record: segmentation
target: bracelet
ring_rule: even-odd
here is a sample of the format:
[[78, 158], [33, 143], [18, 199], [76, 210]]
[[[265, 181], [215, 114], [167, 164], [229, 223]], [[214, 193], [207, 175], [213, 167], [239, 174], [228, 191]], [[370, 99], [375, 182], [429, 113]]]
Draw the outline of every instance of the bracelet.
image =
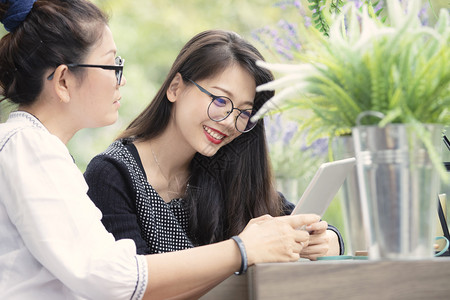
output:
[[233, 239], [235, 241], [239, 248], [241, 255], [241, 266], [239, 271], [234, 273], [237, 275], [241, 275], [243, 274], [247, 271], [248, 265], [248, 261], [246, 252], [245, 247], [243, 242], [240, 238], [239, 236], [234, 236], [230, 238]]

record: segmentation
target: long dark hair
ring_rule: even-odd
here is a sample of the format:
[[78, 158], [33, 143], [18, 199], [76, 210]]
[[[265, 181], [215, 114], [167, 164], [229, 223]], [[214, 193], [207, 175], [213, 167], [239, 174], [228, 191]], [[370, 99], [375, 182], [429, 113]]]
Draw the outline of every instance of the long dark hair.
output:
[[[7, 34], [0, 40], [0, 95], [4, 96], [1, 100], [8, 99], [12, 102], [19, 104], [32, 104], [40, 93], [43, 87], [44, 77], [45, 72], [62, 64], [80, 62], [99, 39], [103, 31], [103, 26], [108, 23], [108, 17], [93, 4], [86, 0], [37, 0], [27, 17], [14, 31]], [[9, 6], [3, 3], [0, 7], [0, 21], [4, 18]], [[74, 72], [83, 72], [82, 68], [72, 70]]]
[[[207, 157], [197, 153], [191, 163], [189, 185], [185, 199], [190, 213], [190, 234], [196, 244], [206, 244], [223, 240], [241, 232], [250, 219], [264, 214], [279, 215], [281, 211], [281, 202], [273, 184], [273, 178], [268, 156], [263, 120], [260, 120], [254, 129], [242, 135], [223, 147], [213, 157]], [[185, 84], [191, 84], [190, 79], [195, 81], [214, 76], [229, 66], [237, 63], [252, 75], [257, 86], [272, 80], [271, 72], [256, 66], [256, 61], [264, 59], [257, 49], [234, 32], [218, 30], [210, 30], [197, 34], [182, 48], [162, 86], [155, 97], [147, 107], [128, 127], [118, 138], [131, 138], [146, 140], [156, 137], [167, 127], [171, 115], [172, 103], [167, 99], [166, 91], [177, 72], [182, 75]], [[274, 92], [258, 92], [254, 100], [254, 108], [257, 109], [272, 96]]]

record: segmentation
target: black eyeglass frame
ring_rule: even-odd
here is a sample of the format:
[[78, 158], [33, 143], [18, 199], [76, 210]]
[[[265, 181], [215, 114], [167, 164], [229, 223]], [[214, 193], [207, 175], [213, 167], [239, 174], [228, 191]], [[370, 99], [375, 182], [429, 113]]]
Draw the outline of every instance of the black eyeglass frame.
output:
[[[238, 116], [235, 119], [235, 129], [242, 133], [246, 133], [250, 131], [256, 126], [258, 122], [255, 122], [251, 128], [247, 130], [241, 131], [237, 126], [238, 119], [241, 114], [248, 111], [252, 112], [255, 110], [251, 109], [246, 109], [242, 110], [238, 108], [234, 107], [234, 103], [233, 102], [229, 97], [223, 96], [217, 96], [211, 93], [201, 86], [189, 78], [188, 80], [196, 86], [199, 90], [207, 95], [212, 98], [212, 100], [208, 106], [208, 111], [207, 109], [208, 116], [211, 120], [215, 122], [219, 122], [224, 120], [229, 116], [231, 115], [234, 110], [238, 110], [239, 112]], [[225, 98], [230, 101], [232, 109], [225, 115], [225, 117], [219, 119], [215, 119], [211, 117], [209, 111], [210, 111], [210, 107], [214, 101], [219, 98]], [[249, 114], [251, 115], [248, 122], [250, 122], [251, 117], [253, 113]]]
[[[123, 73], [123, 70], [125, 59], [123, 59], [119, 56], [118, 55], [115, 59], [115, 60], [119, 59], [119, 65], [106, 65], [86, 64], [78, 64], [74, 63], [66, 64], [66, 66], [70, 68], [77, 67], [83, 67], [100, 68], [108, 70], [114, 70], [116, 75], [117, 83], [119, 85], [120, 85]], [[47, 78], [48, 80], [52, 80], [55, 72], [54, 70]]]

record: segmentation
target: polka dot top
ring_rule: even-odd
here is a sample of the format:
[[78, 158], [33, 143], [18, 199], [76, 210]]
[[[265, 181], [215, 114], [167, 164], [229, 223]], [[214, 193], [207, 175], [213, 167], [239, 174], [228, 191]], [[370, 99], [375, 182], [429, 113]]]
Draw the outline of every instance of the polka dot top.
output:
[[189, 216], [183, 199], [173, 199], [170, 203], [166, 203], [148, 182], [138, 153], [134, 145], [128, 140], [120, 140], [111, 144], [106, 151], [96, 156], [89, 164], [84, 175], [89, 187], [88, 193], [91, 199], [103, 213], [102, 221], [108, 231], [113, 234], [116, 240], [126, 238], [133, 239], [136, 244], [138, 254], [145, 254], [160, 253], [180, 250], [194, 247], [187, 234]]

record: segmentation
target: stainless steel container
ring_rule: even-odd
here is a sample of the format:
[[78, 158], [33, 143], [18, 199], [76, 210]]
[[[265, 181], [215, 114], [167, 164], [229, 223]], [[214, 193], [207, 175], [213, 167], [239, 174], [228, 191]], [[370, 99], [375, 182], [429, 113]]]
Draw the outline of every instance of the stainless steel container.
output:
[[[352, 131], [354, 142], [362, 208], [364, 219], [364, 226], [369, 243], [369, 259], [420, 259], [433, 257], [434, 253], [433, 247], [436, 227], [437, 198], [440, 180], [437, 172], [433, 167], [427, 150], [418, 135], [411, 126], [403, 124], [390, 124], [383, 128], [376, 126], [356, 126]], [[436, 148], [440, 150], [442, 126], [424, 125], [426, 130]]]

